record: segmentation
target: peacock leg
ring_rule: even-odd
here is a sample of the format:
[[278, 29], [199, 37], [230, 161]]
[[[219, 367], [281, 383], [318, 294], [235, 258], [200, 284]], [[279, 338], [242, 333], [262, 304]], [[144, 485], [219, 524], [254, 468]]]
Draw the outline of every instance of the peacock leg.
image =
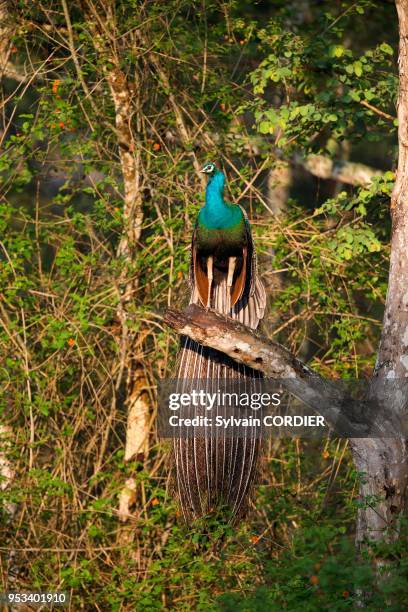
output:
[[209, 256], [207, 260], [207, 270], [208, 286], [207, 307], [208, 308], [210, 308], [211, 304], [211, 293], [213, 277], [213, 256]]
[[227, 313], [228, 315], [231, 309], [231, 290], [233, 283], [233, 278], [235, 270], [237, 257], [229, 257], [228, 260], [228, 265], [227, 288]]

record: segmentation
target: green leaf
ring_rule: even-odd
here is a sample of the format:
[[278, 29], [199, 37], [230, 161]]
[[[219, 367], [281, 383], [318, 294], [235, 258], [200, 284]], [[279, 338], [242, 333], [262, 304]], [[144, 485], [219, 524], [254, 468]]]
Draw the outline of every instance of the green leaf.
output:
[[362, 64], [360, 61], [356, 61], [355, 63], [354, 61], [354, 71], [357, 77], [358, 75], [358, 77], [362, 76], [362, 72], [363, 72], [362, 68]]
[[259, 124], [258, 128], [261, 134], [266, 134], [270, 133], [270, 129], [271, 125], [270, 122], [266, 121], [261, 121]]
[[385, 54], [389, 55], [393, 55], [393, 50], [391, 46], [387, 43], [382, 43], [380, 46], [380, 50], [384, 52]]
[[331, 46], [329, 50], [329, 56], [332, 57], [336, 57], [338, 58], [344, 55], [345, 49], [342, 45], [333, 45], [335, 46]]

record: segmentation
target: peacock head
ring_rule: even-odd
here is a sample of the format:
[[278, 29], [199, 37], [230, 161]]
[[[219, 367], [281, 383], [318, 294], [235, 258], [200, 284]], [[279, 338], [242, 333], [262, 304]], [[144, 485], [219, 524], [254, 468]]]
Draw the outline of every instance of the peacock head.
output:
[[214, 162], [207, 162], [203, 167], [200, 172], [210, 175], [214, 174], [216, 172], [217, 168]]
[[200, 171], [208, 176], [208, 181], [207, 186], [213, 185], [213, 187], [216, 187], [222, 190], [224, 186], [225, 178], [223, 173], [219, 170], [214, 162], [207, 162]]

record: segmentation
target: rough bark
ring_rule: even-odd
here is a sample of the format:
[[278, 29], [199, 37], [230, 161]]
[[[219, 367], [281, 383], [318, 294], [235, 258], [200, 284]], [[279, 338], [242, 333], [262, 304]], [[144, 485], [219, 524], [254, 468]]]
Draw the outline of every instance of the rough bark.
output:
[[0, 0], [0, 78], [7, 77], [19, 81], [26, 79], [10, 60], [10, 56], [12, 49], [12, 37], [15, 31], [15, 22], [12, 14], [10, 10], [9, 2], [6, 0]]
[[127, 398], [128, 410], [127, 428], [126, 432], [125, 461], [130, 461], [136, 458], [141, 458], [146, 457], [149, 451], [149, 441], [148, 437], [149, 433], [150, 405], [150, 401], [147, 389], [148, 385], [148, 381], [142, 363], [136, 362], [133, 372], [132, 384], [128, 386], [128, 394]]
[[118, 254], [129, 260], [141, 236], [143, 216], [141, 186], [140, 149], [136, 146], [131, 126], [133, 111], [131, 104], [132, 94], [126, 75], [116, 66], [112, 69], [107, 71], [107, 77], [112, 97], [115, 107], [115, 120], [119, 147], [119, 151], [124, 184], [124, 204], [123, 217], [125, 225], [124, 232], [119, 245]]
[[7, 73], [8, 63], [11, 44], [10, 40], [14, 29], [12, 21], [10, 17], [7, 0], [1, 0], [0, 3], [0, 75], [2, 76]]
[[218, 350], [238, 361], [254, 369], [259, 370], [274, 378], [302, 378], [309, 379], [313, 376], [320, 379], [319, 375], [302, 363], [286, 349], [277, 343], [270, 341], [238, 322], [219, 314], [212, 310], [204, 309], [197, 305], [193, 304], [182, 311], [168, 309], [164, 316], [164, 322], [181, 335], [185, 335], [205, 346]]
[[[123, 258], [128, 265], [124, 267], [123, 277], [120, 283], [121, 296], [118, 312], [122, 327], [122, 357], [123, 365], [127, 360], [125, 353], [129, 350], [134, 339], [129, 335], [127, 305], [133, 299], [137, 289], [137, 278], [130, 274], [129, 267], [134, 259], [142, 231], [143, 215], [141, 185], [141, 169], [140, 150], [135, 141], [131, 126], [132, 109], [131, 104], [132, 97], [130, 87], [125, 76], [117, 65], [106, 73], [112, 97], [115, 107], [115, 119], [119, 144], [119, 150], [124, 186], [124, 205], [123, 214], [124, 228], [118, 249], [118, 256]], [[127, 390], [128, 420], [126, 437], [125, 460], [132, 460], [141, 452], [147, 453], [148, 445], [149, 401], [144, 389], [148, 386], [143, 365], [138, 361], [127, 364], [128, 375], [127, 380]]]
[[137, 486], [136, 482], [134, 478], [130, 478], [126, 480], [125, 485], [121, 491], [119, 497], [119, 501], [118, 516], [120, 521], [126, 522], [131, 516], [130, 508], [135, 504], [136, 500], [136, 492]]
[[[398, 14], [400, 35], [399, 58], [398, 136], [399, 144], [399, 153], [397, 175], [391, 201], [392, 233], [389, 278], [381, 338], [377, 360], [371, 383], [371, 395], [388, 407], [389, 411], [400, 412], [406, 400], [389, 381], [405, 379], [408, 375], [408, 0], [397, 0], [396, 5]], [[357, 527], [357, 543], [370, 540], [394, 539], [398, 537], [398, 521], [407, 510], [408, 452], [406, 439], [401, 438], [392, 440], [353, 440], [352, 445], [354, 460], [358, 471], [365, 474], [360, 490], [361, 501], [377, 498], [378, 502], [366, 503], [359, 509]]]
[[[0, 424], [0, 491], [5, 491], [15, 478], [15, 469], [11, 460], [9, 459], [8, 454], [12, 445], [13, 435], [12, 428], [8, 425]], [[10, 521], [14, 516], [16, 511], [16, 504], [8, 502], [3, 506]]]

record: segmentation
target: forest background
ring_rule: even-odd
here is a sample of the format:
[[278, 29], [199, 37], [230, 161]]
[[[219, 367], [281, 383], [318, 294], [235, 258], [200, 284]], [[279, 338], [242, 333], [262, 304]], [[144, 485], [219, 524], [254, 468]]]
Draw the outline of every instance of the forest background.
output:
[[[403, 537], [363, 549], [356, 562], [355, 521], [358, 507], [376, 501], [357, 497], [359, 479], [345, 440], [273, 440], [267, 446], [260, 476], [247, 517], [235, 528], [218, 521], [186, 526], [179, 515], [169, 472], [169, 445], [155, 435], [156, 381], [172, 374], [179, 340], [162, 323], [165, 307], [184, 307], [188, 301], [189, 246], [194, 219], [205, 198], [199, 169], [207, 160], [216, 160], [227, 174], [229, 201], [242, 204], [249, 213], [269, 303], [262, 331], [330, 378], [366, 378], [372, 373], [380, 333], [387, 285], [391, 222], [389, 210], [397, 153], [398, 22], [394, 2], [309, 0], [248, 2], [99, 0], [26, 2], [0, 2], [1, 141], [0, 176], [0, 279], [1, 475], [1, 565], [3, 588], [69, 590], [73, 609], [340, 610], [352, 607], [363, 590], [372, 609], [384, 608], [403, 609], [408, 570]], [[378, 585], [374, 561], [378, 555], [393, 562], [392, 569]]]

